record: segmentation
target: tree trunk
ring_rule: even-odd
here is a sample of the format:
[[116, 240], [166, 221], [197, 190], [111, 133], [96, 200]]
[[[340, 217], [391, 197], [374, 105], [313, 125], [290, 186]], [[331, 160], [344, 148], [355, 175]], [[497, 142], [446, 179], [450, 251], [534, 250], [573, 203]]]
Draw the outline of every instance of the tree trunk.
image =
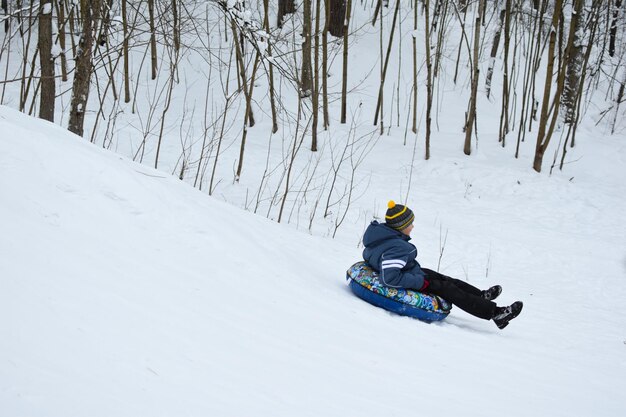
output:
[[283, 23], [283, 19], [286, 14], [290, 14], [295, 13], [296, 9], [294, 0], [278, 0], [278, 6], [277, 25], [280, 29]]
[[429, 14], [430, 4], [429, 0], [424, 0], [425, 32], [425, 50], [427, 74], [427, 97], [426, 120], [425, 154], [425, 159], [430, 160], [431, 113], [432, 109], [433, 93], [432, 73], [430, 33], [430, 27]]
[[68, 129], [79, 136], [83, 135], [84, 118], [89, 95], [91, 76], [93, 72], [93, 61], [92, 61], [95, 36], [97, 32], [97, 24], [100, 18], [102, 0], [81, 0], [82, 31], [79, 42], [79, 47], [77, 51], [72, 92], [71, 104]]
[[379, 113], [382, 108], [383, 92], [385, 79], [392, 47], [396, 24], [401, 0], [396, 0], [396, 6], [394, 12], [394, 16], [392, 22], [392, 26], [388, 45], [384, 62], [379, 89], [377, 104], [375, 115], [374, 125], [378, 125], [378, 119]]
[[346, 14], [343, 22], [344, 26], [343, 33], [343, 65], [342, 88], [341, 115], [341, 122], [342, 124], [346, 123], [347, 103], [347, 89], [348, 67], [348, 37], [349, 31], [348, 31], [350, 19], [352, 0], [347, 0], [347, 6], [345, 10]]
[[617, 29], [618, 27], [618, 22], [620, 18], [620, 9], [622, 5], [622, 0], [615, 0], [612, 17], [613, 17], [611, 22], [609, 44], [608, 52], [611, 57], [614, 57], [615, 53]]
[[65, 32], [67, 23], [65, 14], [65, 2], [61, 0], [57, 2], [57, 9], [58, 17], [57, 21], [59, 45], [61, 49], [60, 57], [61, 63], [61, 80], [65, 82], [68, 80], [67, 66], [66, 51], [66, 39]]
[[130, 85], [129, 62], [129, 38], [127, 10], [127, 0], [121, 0], [122, 14], [123, 36], [123, 46], [124, 68], [124, 99], [125, 103], [129, 103], [131, 101], [130, 92]]
[[172, 10], [172, 14], [173, 34], [173, 38], [174, 48], [177, 53], [180, 49], [180, 18], [179, 16], [177, 0], [171, 0]]
[[311, 11], [311, 0], [303, 0], [303, 30], [302, 35], [303, 39], [302, 48], [302, 65], [300, 85], [300, 97], [308, 97], [311, 95], [312, 85], [312, 65], [311, 60], [312, 56], [311, 33], [312, 22]]
[[340, 37], [344, 36], [344, 26], [346, 15], [346, 4], [349, 0], [330, 0], [330, 14], [328, 26], [330, 34], [336, 37]]
[[[413, 101], [412, 124], [412, 132], [417, 134], [417, 74], [418, 70], [417, 63], [417, 45], [416, 36], [414, 35], [412, 38], [413, 66]], [[415, 0], [413, 5], [414, 11], [414, 27], [413, 25], [414, 34], [418, 33], [417, 32], [418, 22], [418, 0]]]
[[484, 5], [484, 0], [479, 0], [479, 8], [476, 14], [474, 30], [474, 40], [472, 70], [471, 93], [467, 121], [466, 119], [465, 131], [464, 152], [467, 156], [471, 154], [471, 140], [476, 114], [477, 88], [478, 85], [479, 69], [478, 61], [479, 57], [480, 35], [480, 31], [482, 16]]
[[330, 0], [324, 0], [325, 10], [325, 24], [322, 36], [322, 86], [323, 108], [324, 128], [326, 131], [329, 125], [328, 94], [328, 40], [330, 5]]
[[506, 15], [506, 8], [502, 9], [500, 13], [499, 24], [496, 31], [494, 35], [492, 47], [490, 57], [490, 61], [487, 72], [486, 79], [486, 94], [488, 99], [490, 97], [491, 85], [495, 63], [500, 41]]
[[316, 0], [315, 32], [314, 55], [313, 93], [312, 100], [313, 111], [312, 130], [312, 138], [311, 151], [317, 151], [317, 139], [319, 115], [319, 95], [320, 91], [319, 84], [319, 40], [320, 24], [321, 0]]
[[[8, 4], [7, 0], [1, 0], [1, 7], [4, 12], [5, 16], [9, 15], [8, 14]], [[4, 27], [5, 33], [8, 33], [9, 31], [9, 18], [6, 18], [4, 22]]]
[[39, 23], [38, 44], [40, 60], [41, 74], [41, 88], [39, 117], [52, 122], [54, 121], [55, 100], [55, 78], [54, 59], [52, 55], [52, 0], [42, 0], [39, 16]]
[[[509, 54], [510, 40], [511, 0], [506, 0], [505, 8], [504, 27], [504, 54], [503, 65], [504, 69], [503, 74], [503, 86], [501, 112], [499, 130], [499, 140], [504, 148], [505, 144], [505, 138], [509, 130], [509, 99], [510, 95], [509, 74]], [[515, 59], [515, 48], [513, 55]], [[515, 62], [514, 60], [513, 67], [514, 69]]]
[[533, 169], [538, 172], [541, 172], [542, 163], [544, 154], [550, 139], [550, 136], [546, 134], [549, 114], [551, 90], [553, 75], [555, 57], [556, 35], [558, 30], [559, 20], [562, 8], [562, 0], [556, 0], [552, 18], [551, 30], [549, 40], [549, 45], [547, 67], [544, 89], [543, 101], [541, 111], [539, 128], [533, 165]]
[[150, 39], [151, 61], [151, 79], [153, 80], [157, 78], [158, 60], [157, 53], [156, 36], [155, 13], [155, 0], [148, 0], [149, 21], [150, 33]]
[[584, 56], [582, 41], [584, 19], [582, 15], [584, 0], [574, 0], [574, 8], [572, 14], [570, 25], [570, 38], [573, 37], [566, 63], [567, 67], [566, 74], [566, 79], [563, 93], [562, 104], [565, 113], [564, 118], [565, 123], [571, 125], [575, 121], [576, 115], [578, 86], [580, 82], [581, 75]]
[[[274, 79], [273, 70], [273, 66], [272, 62], [269, 62], [269, 86], [270, 98], [272, 117], [272, 133], [276, 133], [278, 129], [277, 116], [275, 101]], [[266, 32], [270, 34], [269, 19], [269, 0], [264, 0], [264, 22], [263, 26]], [[267, 39], [268, 46], [267, 47], [267, 52], [268, 56], [272, 57], [272, 50], [270, 42], [270, 39]]]

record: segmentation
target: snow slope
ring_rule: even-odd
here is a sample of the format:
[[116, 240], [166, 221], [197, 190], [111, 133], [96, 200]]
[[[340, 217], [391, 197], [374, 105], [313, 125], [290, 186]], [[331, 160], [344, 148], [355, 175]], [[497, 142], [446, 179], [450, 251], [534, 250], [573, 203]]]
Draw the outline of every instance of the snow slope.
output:
[[417, 213], [416, 240], [423, 265], [432, 266], [438, 262], [440, 225], [449, 231], [441, 272], [458, 275], [483, 288], [498, 281], [504, 288], [502, 303], [523, 299], [525, 312], [504, 331], [455, 309], [445, 322], [431, 325], [389, 314], [355, 299], [344, 284], [345, 269], [361, 256], [353, 237], [337, 240], [311, 236], [210, 198], [176, 179], [81, 141], [61, 128], [0, 106], [0, 367], [0, 415], [9, 417], [44, 416], [382, 416], [434, 414], [457, 416], [620, 416], [626, 409], [626, 307], [626, 269], [624, 227], [624, 186], [615, 174], [626, 166], [623, 149], [613, 143], [599, 144], [578, 169], [594, 166], [580, 181], [538, 175], [506, 165], [484, 168], [480, 159], [447, 158], [420, 168], [418, 197], [408, 200]]

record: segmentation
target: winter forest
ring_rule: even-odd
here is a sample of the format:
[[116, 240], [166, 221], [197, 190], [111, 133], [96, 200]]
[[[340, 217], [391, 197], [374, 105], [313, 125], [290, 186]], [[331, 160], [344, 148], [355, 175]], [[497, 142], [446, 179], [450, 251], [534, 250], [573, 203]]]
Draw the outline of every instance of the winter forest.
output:
[[[372, 179], [358, 170], [375, 144], [392, 136], [412, 161], [437, 159], [439, 142], [455, 143], [449, 147], [470, 157], [483, 141], [497, 142], [512, 160], [526, 154], [533, 169], [545, 175], [567, 168], [569, 150], [577, 146], [577, 128], [584, 122], [609, 135], [625, 131], [626, 39], [626, 3], [621, 0], [409, 0], [237, 0], [217, 1], [156, 0], [138, 1], [116, 0], [2, 0], [0, 61], [1, 83], [0, 103], [62, 126], [93, 143], [167, 172], [203, 191], [280, 222], [295, 222], [310, 229], [317, 218], [327, 223], [329, 234], [335, 234], [353, 201], [365, 190]], [[410, 175], [401, 192], [406, 196], [411, 188]]]

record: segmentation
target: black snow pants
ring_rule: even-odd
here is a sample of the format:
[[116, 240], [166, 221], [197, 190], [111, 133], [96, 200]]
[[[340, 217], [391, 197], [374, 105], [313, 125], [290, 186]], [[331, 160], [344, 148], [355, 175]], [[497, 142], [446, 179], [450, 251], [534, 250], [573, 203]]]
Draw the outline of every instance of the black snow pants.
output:
[[423, 291], [439, 296], [468, 313], [477, 317], [488, 320], [492, 318], [496, 307], [496, 303], [492, 301], [484, 299], [481, 290], [463, 281], [443, 275], [435, 271], [424, 268], [421, 268], [425, 274], [425, 278], [429, 283], [428, 287]]

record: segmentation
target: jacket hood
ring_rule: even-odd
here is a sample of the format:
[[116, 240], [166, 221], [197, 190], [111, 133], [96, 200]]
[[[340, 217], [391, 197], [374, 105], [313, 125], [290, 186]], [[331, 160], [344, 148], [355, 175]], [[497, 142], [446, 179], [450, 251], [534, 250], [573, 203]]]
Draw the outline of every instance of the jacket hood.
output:
[[399, 237], [407, 241], [411, 238], [399, 231], [395, 230], [391, 228], [385, 224], [374, 220], [368, 227], [363, 237], [363, 243], [365, 247], [368, 247], [379, 244], [380, 242], [391, 239], [396, 239]]

